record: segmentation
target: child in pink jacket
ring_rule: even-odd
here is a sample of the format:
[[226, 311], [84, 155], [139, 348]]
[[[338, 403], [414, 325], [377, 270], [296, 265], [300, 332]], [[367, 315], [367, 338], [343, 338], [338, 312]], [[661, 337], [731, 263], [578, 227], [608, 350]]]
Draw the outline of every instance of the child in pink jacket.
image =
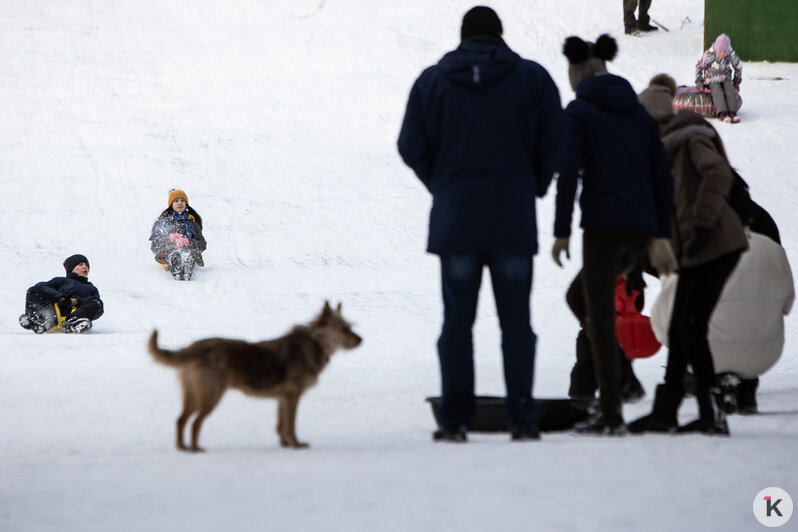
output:
[[736, 113], [740, 108], [739, 87], [742, 81], [742, 67], [740, 59], [731, 47], [729, 37], [725, 34], [720, 34], [711, 47], [706, 51], [696, 65], [696, 87], [700, 91], [707, 87], [711, 94], [718, 118], [727, 123], [738, 123], [740, 120]]

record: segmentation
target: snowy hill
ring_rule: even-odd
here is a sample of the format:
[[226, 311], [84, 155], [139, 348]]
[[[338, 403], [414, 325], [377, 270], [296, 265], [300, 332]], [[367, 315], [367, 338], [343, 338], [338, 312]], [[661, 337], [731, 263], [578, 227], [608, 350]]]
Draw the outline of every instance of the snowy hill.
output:
[[[7, 273], [0, 281], [4, 304], [0, 310], [0, 531], [67, 530], [752, 530], [760, 526], [750, 511], [754, 495], [775, 485], [798, 497], [798, 471], [793, 457], [798, 428], [798, 317], [788, 316], [785, 354], [760, 383], [760, 416], [730, 417], [731, 438], [647, 436], [612, 439], [547, 433], [540, 443], [510, 444], [507, 435], [474, 434], [465, 446], [432, 444], [433, 419], [424, 398], [439, 393], [435, 345], [441, 321], [438, 261], [424, 252], [430, 197], [396, 153], [395, 143], [410, 86], [421, 70], [458, 44], [461, 15], [474, 3], [455, 0], [396, 2], [349, 0], [143, 2], [8, 2], [0, 16], [0, 95], [2, 102], [0, 176], [3, 192], [0, 250]], [[281, 449], [274, 431], [276, 404], [229, 392], [203, 428], [204, 455], [179, 454], [172, 445], [180, 395], [174, 371], [155, 364], [144, 348], [149, 332], [158, 327], [163, 345], [174, 348], [211, 335], [255, 340], [272, 337], [314, 316], [325, 300], [339, 301], [365, 341], [359, 350], [338, 354], [299, 407], [298, 434], [312, 445], [308, 452]], [[592, 40], [605, 31], [617, 37], [621, 52], [609, 68], [642, 90], [659, 71], [689, 84], [702, 49], [703, 1], [654, 2], [650, 14], [670, 29], [640, 38], [624, 36], [620, 4], [587, 0], [492, 1], [503, 21], [508, 46], [545, 66], [558, 84], [564, 104], [572, 98], [561, 42], [573, 33]], [[791, 265], [798, 264], [795, 205], [798, 128], [798, 64], [745, 63], [741, 125], [717, 124], [734, 164], [779, 224]], [[564, 292], [580, 264], [578, 248], [563, 271], [549, 259], [554, 198], [552, 192], [539, 204], [541, 254], [536, 259], [532, 322], [539, 337], [535, 391], [541, 397], [565, 396], [578, 325], [564, 304]], [[16, 325], [28, 286], [62, 273], [62, 260], [73, 252], [86, 254], [107, 310], [88, 336], [34, 335]], [[174, 187], [183, 188], [205, 221], [206, 265], [191, 283], [176, 283], [153, 262], [146, 236]], [[475, 334], [479, 394], [503, 395], [499, 332], [486, 275]], [[635, 365], [649, 396], [624, 410], [627, 420], [646, 413], [667, 357], [664, 351]], [[680, 411], [684, 421], [696, 415], [690, 399]], [[659, 289], [653, 281], [649, 305]]]

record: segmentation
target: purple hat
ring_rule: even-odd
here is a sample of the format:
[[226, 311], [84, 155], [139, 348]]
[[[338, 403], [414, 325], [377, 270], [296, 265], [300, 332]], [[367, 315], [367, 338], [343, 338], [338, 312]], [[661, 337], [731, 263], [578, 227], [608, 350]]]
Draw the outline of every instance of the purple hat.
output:
[[730, 38], [725, 34], [720, 34], [715, 41], [713, 45], [713, 52], [721, 52], [730, 53], [731, 51]]

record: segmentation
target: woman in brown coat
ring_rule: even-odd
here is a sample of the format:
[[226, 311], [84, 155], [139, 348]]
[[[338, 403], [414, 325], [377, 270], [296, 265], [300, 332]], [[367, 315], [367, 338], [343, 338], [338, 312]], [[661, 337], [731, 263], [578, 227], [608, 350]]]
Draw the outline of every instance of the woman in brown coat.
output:
[[[691, 111], [683, 111], [674, 116], [672, 101], [676, 91], [675, 82], [669, 76], [659, 75], [652, 79], [650, 86], [639, 97], [641, 103], [658, 122], [675, 181], [672, 243], [679, 265], [679, 277], [669, 331], [669, 352], [664, 384], [657, 387], [652, 413], [629, 424], [629, 431], [680, 432], [698, 431], [711, 434], [729, 434], [715, 381], [714, 367], [707, 337], [708, 323], [726, 281], [748, 244], [742, 223], [727, 201], [734, 176], [719, 134], [703, 117]], [[696, 397], [699, 408], [699, 419], [683, 427], [678, 427], [677, 414], [684, 392], [684, 380], [688, 362], [696, 375]]]

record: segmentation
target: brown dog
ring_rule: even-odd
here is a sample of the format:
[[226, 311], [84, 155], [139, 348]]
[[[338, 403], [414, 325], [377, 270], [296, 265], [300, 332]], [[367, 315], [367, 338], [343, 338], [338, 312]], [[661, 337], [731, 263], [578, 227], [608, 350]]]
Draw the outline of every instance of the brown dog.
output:
[[[316, 319], [306, 326], [296, 326], [287, 334], [279, 338], [256, 343], [218, 338], [201, 340], [174, 352], [157, 346], [158, 332], [154, 330], [149, 340], [148, 349], [157, 362], [178, 368], [183, 394], [183, 409], [177, 421], [177, 449], [195, 452], [204, 451], [198, 445], [198, 436], [204, 419], [212, 412], [228, 387], [239, 389], [250, 396], [278, 398], [278, 419], [276, 429], [283, 447], [305, 448], [309, 445], [296, 440], [295, 421], [298, 402], [303, 392], [315, 384], [331, 355], [339, 349], [353, 349], [361, 344], [362, 338], [351, 330], [351, 325], [341, 315], [341, 304], [334, 311], [326, 301], [324, 307]], [[191, 447], [185, 447], [183, 431], [188, 420], [196, 411], [197, 415], [191, 427]]]

